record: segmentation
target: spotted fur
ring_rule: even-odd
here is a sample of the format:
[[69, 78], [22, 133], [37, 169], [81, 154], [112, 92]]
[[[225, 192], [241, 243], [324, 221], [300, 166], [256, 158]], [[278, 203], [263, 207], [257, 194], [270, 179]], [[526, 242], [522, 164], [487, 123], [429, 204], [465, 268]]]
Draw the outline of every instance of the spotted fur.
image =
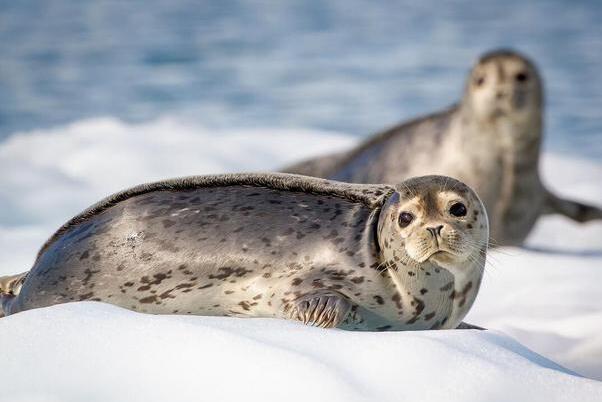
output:
[[[423, 193], [422, 203], [444, 190], [468, 199], [472, 209], [480, 213], [473, 223], [486, 225], [486, 215], [479, 200], [468, 187], [450, 178], [428, 177], [408, 181], [398, 186], [376, 185], [353, 185], [300, 176], [277, 174], [206, 176], [172, 180], [135, 187], [105, 199], [63, 225], [44, 245], [18, 294], [2, 296], [5, 312], [9, 313], [74, 301], [103, 301], [137, 311], [158, 314], [188, 314], [245, 317], [271, 317], [292, 319], [319, 326], [366, 330], [451, 328], [458, 324], [476, 296], [484, 262], [482, 258], [465, 259], [455, 267], [435, 262], [436, 257], [413, 266], [403, 255], [404, 245], [394, 218], [402, 201]], [[486, 245], [486, 226], [470, 242]], [[446, 220], [445, 214], [431, 219]], [[484, 250], [475, 250], [481, 258]]]

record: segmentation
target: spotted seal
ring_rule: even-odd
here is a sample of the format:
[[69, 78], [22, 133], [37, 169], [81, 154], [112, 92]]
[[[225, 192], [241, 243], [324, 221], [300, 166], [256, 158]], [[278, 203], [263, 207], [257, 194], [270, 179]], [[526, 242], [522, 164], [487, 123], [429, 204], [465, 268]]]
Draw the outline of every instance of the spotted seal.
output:
[[579, 222], [602, 218], [602, 209], [562, 198], [551, 193], [542, 183], [538, 170], [542, 132], [543, 93], [542, 82], [538, 70], [530, 60], [515, 51], [501, 50], [488, 53], [480, 58], [468, 76], [463, 97], [459, 103], [446, 110], [401, 124], [369, 138], [357, 147], [348, 151], [307, 160], [283, 169], [282, 171], [357, 183], [397, 183], [409, 177], [430, 174], [440, 174], [455, 177], [472, 187], [480, 196], [488, 210], [492, 241], [499, 245], [521, 245], [541, 214], [559, 213]]
[[62, 226], [42, 247], [30, 273], [0, 279], [3, 308], [6, 314], [73, 301], [102, 301], [145, 313], [287, 318], [318, 326], [360, 330], [410, 330], [456, 328], [471, 306], [479, 289], [488, 242], [488, 221], [482, 202], [469, 187], [451, 178], [431, 176], [410, 179], [396, 186], [349, 184], [302, 176], [282, 174], [236, 174], [190, 177], [142, 185], [114, 195], [94, 205]]

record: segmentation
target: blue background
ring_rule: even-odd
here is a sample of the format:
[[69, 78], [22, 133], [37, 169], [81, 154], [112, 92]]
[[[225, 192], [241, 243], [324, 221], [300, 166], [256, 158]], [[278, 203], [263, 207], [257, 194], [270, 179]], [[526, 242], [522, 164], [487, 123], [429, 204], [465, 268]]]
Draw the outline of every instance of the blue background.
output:
[[166, 115], [191, 120], [210, 128], [253, 127], [297, 127], [335, 130], [363, 136], [416, 115], [443, 108], [459, 99], [466, 74], [477, 55], [497, 47], [511, 47], [526, 53], [539, 65], [545, 79], [547, 96], [545, 148], [590, 157], [602, 157], [602, 79], [602, 2], [548, 0], [544, 1], [367, 1], [349, 0], [327, 1], [83, 1], [70, 0], [26, 1], [0, 1], [0, 140], [16, 132], [53, 126], [95, 116], [113, 116], [132, 122], [145, 121]]

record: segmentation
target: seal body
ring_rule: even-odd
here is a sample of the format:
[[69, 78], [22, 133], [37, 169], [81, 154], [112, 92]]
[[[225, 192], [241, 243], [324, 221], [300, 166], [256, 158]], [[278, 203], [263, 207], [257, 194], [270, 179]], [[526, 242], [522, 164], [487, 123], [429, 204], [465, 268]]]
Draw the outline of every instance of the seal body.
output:
[[[102, 301], [145, 313], [289, 318], [322, 326], [361, 330], [455, 328], [469, 309], [478, 290], [484, 261], [473, 257], [451, 267], [433, 257], [419, 263], [406, 257], [395, 226], [398, 204], [407, 191], [384, 185], [353, 185], [300, 176], [279, 174], [245, 174], [192, 177], [144, 185], [109, 197], [69, 221], [43, 246], [33, 267], [27, 276], [16, 276], [5, 283], [18, 283], [19, 291], [2, 290], [4, 312], [10, 314], [29, 309], [82, 300]], [[465, 244], [486, 243], [486, 218], [480, 202], [467, 187], [457, 183], [466, 194], [460, 195], [480, 217], [470, 215], [471, 223], [481, 225], [481, 235]], [[438, 193], [445, 179], [432, 177], [414, 185], [414, 191], [426, 194], [431, 190]], [[476, 252], [482, 257], [484, 248]]]
[[305, 161], [284, 169], [283, 171], [358, 183], [397, 183], [410, 177], [431, 174], [445, 175], [457, 178], [472, 187], [480, 196], [489, 212], [492, 243], [500, 245], [517, 245], [523, 242], [540, 215], [544, 213], [560, 213], [580, 222], [602, 218], [602, 211], [598, 208], [559, 198], [547, 191], [540, 178], [538, 169], [542, 131], [543, 91], [541, 79], [535, 65], [525, 57], [513, 51], [496, 51], [484, 55], [473, 68], [467, 81], [464, 95], [460, 103], [446, 110], [399, 125], [372, 137], [352, 150]]

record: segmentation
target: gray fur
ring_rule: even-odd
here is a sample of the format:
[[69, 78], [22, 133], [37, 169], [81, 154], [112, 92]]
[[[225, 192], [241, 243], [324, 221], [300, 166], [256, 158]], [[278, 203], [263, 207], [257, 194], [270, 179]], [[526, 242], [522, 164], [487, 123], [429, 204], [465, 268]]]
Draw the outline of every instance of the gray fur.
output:
[[[486, 249], [486, 215], [480, 202], [468, 187], [452, 179], [433, 177], [414, 179], [395, 187], [384, 185], [351, 185], [301, 176], [278, 174], [245, 174], [191, 177], [143, 185], [116, 194], [96, 204], [61, 227], [42, 248], [34, 265], [26, 277], [0, 278], [0, 284], [7, 283], [0, 291], [4, 312], [10, 314], [30, 309], [81, 300], [103, 301], [141, 312], [161, 314], [188, 314], [288, 318], [319, 326], [364, 330], [451, 328], [460, 322], [476, 296], [483, 268], [485, 248], [476, 250], [475, 255], [460, 264], [458, 272], [429, 260], [417, 265], [404, 256], [404, 240], [400, 238], [395, 225], [400, 203], [421, 194], [433, 198], [443, 190], [464, 198], [475, 215], [451, 224], [462, 232], [465, 224], [481, 224], [478, 238], [468, 231], [471, 240], [465, 244], [481, 243]], [[427, 219], [447, 220], [446, 209]], [[20, 282], [19, 292], [11, 291], [15, 282]]]
[[[371, 137], [354, 149], [301, 162], [282, 170], [289, 172], [297, 172], [341, 181], [361, 183], [397, 183], [410, 177], [431, 174], [438, 174], [454, 177], [466, 183], [478, 193], [487, 208], [490, 220], [492, 243], [499, 245], [518, 245], [523, 242], [540, 215], [544, 213], [558, 213], [580, 222], [602, 218], [602, 212], [599, 208], [560, 198], [550, 193], [541, 182], [538, 171], [542, 131], [543, 89], [539, 74], [534, 64], [522, 55], [509, 49], [486, 53], [476, 64], [467, 80], [464, 97], [459, 104], [441, 112], [407, 122]], [[517, 65], [529, 78], [523, 82], [516, 81]], [[476, 83], [481, 77], [486, 80], [480, 84]]]
[[[330, 182], [324, 179], [304, 177], [295, 174], [277, 173], [240, 173], [238, 174], [229, 174], [193, 176], [171, 179], [139, 185], [114, 194], [98, 202], [71, 219], [55, 232], [40, 249], [38, 256], [43, 253], [52, 242], [70, 228], [95, 216], [120, 202], [136, 196], [158, 191], [172, 191], [241, 185], [256, 187], [263, 187], [278, 190], [293, 191], [329, 195], [363, 203], [369, 206], [378, 201], [378, 196], [383, 195], [382, 191], [393, 191], [384, 187], [368, 186], [358, 186], [351, 184]], [[373, 197], [376, 192], [377, 198]]]

